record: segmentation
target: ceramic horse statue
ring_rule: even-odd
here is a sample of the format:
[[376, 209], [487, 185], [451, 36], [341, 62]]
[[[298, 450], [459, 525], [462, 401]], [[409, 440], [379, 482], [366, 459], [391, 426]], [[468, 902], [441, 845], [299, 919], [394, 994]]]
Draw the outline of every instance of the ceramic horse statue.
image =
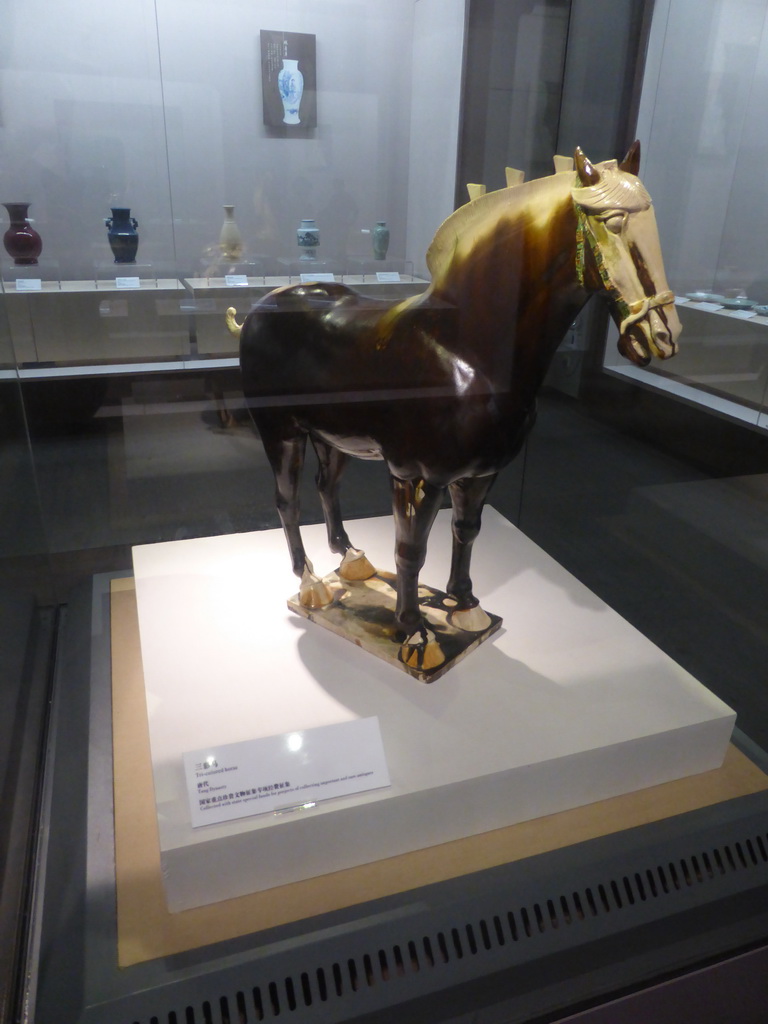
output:
[[423, 294], [399, 302], [370, 299], [339, 283], [310, 283], [279, 288], [259, 300], [240, 328], [232, 308], [227, 313], [228, 327], [239, 337], [243, 388], [275, 477], [277, 504], [296, 574], [301, 578], [300, 603], [310, 608], [333, 600], [308, 561], [300, 535], [298, 491], [307, 437], [313, 444], [319, 463], [317, 479], [331, 550], [341, 556], [340, 578], [357, 581], [375, 572], [361, 551], [353, 548], [342, 521], [338, 497], [339, 480], [348, 457], [385, 460], [390, 474], [395, 531], [396, 603], [392, 633], [402, 663], [427, 679], [445, 658], [419, 607], [419, 578], [434, 517], [448, 491], [453, 505], [453, 553], [445, 597], [451, 626], [480, 634], [491, 621], [474, 596], [469, 567], [472, 545], [479, 532], [484, 501], [499, 471], [517, 455], [534, 420], [536, 395], [554, 351], [591, 292], [605, 293], [620, 331], [619, 351], [638, 366], [674, 355], [680, 326], [665, 277], [651, 198], [638, 178], [639, 146], [636, 142], [622, 162], [591, 163], [578, 148], [567, 170], [480, 196], [454, 212], [439, 228], [426, 256], [433, 281]]

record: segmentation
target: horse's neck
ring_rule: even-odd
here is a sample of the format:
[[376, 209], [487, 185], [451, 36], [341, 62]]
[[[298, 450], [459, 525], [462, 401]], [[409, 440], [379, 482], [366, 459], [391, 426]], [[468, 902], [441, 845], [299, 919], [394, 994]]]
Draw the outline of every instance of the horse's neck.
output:
[[[453, 252], [449, 253], [451, 218], [441, 227], [430, 251], [435, 256], [435, 242], [446, 247], [436, 255], [433, 294], [456, 308], [461, 322], [466, 325], [461, 341], [497, 366], [500, 348], [512, 349], [511, 373], [519, 373], [521, 365], [531, 368], [532, 377], [541, 378], [554, 351], [586, 297], [578, 282], [576, 268], [576, 246], [577, 224], [570, 193], [571, 175], [560, 174], [480, 198], [475, 210], [466, 210], [463, 225], [457, 210]], [[474, 223], [467, 222], [474, 212]]]

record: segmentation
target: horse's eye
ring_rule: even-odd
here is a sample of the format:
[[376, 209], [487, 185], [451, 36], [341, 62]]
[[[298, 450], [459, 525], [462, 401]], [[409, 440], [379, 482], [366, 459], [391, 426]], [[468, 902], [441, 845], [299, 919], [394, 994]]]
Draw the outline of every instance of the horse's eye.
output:
[[603, 218], [603, 222], [610, 233], [620, 234], [626, 221], [626, 216], [622, 211]]

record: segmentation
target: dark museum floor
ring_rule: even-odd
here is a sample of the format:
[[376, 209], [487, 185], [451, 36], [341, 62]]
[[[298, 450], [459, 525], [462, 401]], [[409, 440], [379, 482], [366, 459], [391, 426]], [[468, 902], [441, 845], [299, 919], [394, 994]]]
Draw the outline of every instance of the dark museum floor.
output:
[[[550, 389], [541, 395], [538, 421], [525, 454], [498, 481], [489, 501], [601, 597], [737, 711], [741, 730], [760, 746], [768, 749], [768, 616], [765, 611], [768, 552], [768, 463], [761, 438], [754, 442], [756, 455], [726, 472], [727, 452], [714, 473], [687, 450], [673, 454], [619, 420], [596, 416], [586, 405]], [[225, 396], [236, 414], [234, 424], [223, 427], [203, 383], [180, 382], [171, 404], [155, 382], [136, 382], [115, 394], [100, 394], [96, 414], [84, 424], [63, 429], [32, 420], [31, 457], [22, 432], [0, 450], [2, 488], [3, 598], [6, 666], [20, 662], [19, 639], [29, 607], [26, 591], [54, 604], [65, 600], [69, 589], [94, 572], [130, 568], [130, 544], [276, 527], [271, 478], [259, 441], [246, 421], [234, 390]], [[382, 464], [353, 462], [344, 481], [342, 499], [346, 518], [389, 513], [389, 484]], [[320, 513], [309, 465], [302, 488], [305, 521], [319, 521]], [[39, 579], [54, 580], [53, 586], [40, 586]], [[644, 413], [642, 400], [632, 415]]]

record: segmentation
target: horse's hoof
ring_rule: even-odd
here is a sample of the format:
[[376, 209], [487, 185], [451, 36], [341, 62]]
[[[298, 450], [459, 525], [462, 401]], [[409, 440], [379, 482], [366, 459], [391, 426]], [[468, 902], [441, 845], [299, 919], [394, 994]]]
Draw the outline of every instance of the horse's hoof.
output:
[[350, 547], [345, 554], [339, 567], [338, 572], [339, 577], [348, 581], [361, 581], [369, 579], [374, 575], [376, 571], [367, 558], [364, 552]]
[[447, 618], [448, 624], [453, 628], [468, 632], [483, 632], [491, 625], [492, 621], [489, 615], [478, 605], [471, 608], [454, 610], [448, 613]]
[[422, 671], [430, 671], [445, 663], [445, 656], [434, 636], [431, 632], [425, 629], [420, 629], [403, 642], [400, 648], [399, 657], [402, 663], [410, 668]]
[[332, 601], [332, 594], [325, 584], [307, 568], [303, 573], [299, 593], [299, 602], [302, 607], [313, 609], [318, 609], [328, 606]]

